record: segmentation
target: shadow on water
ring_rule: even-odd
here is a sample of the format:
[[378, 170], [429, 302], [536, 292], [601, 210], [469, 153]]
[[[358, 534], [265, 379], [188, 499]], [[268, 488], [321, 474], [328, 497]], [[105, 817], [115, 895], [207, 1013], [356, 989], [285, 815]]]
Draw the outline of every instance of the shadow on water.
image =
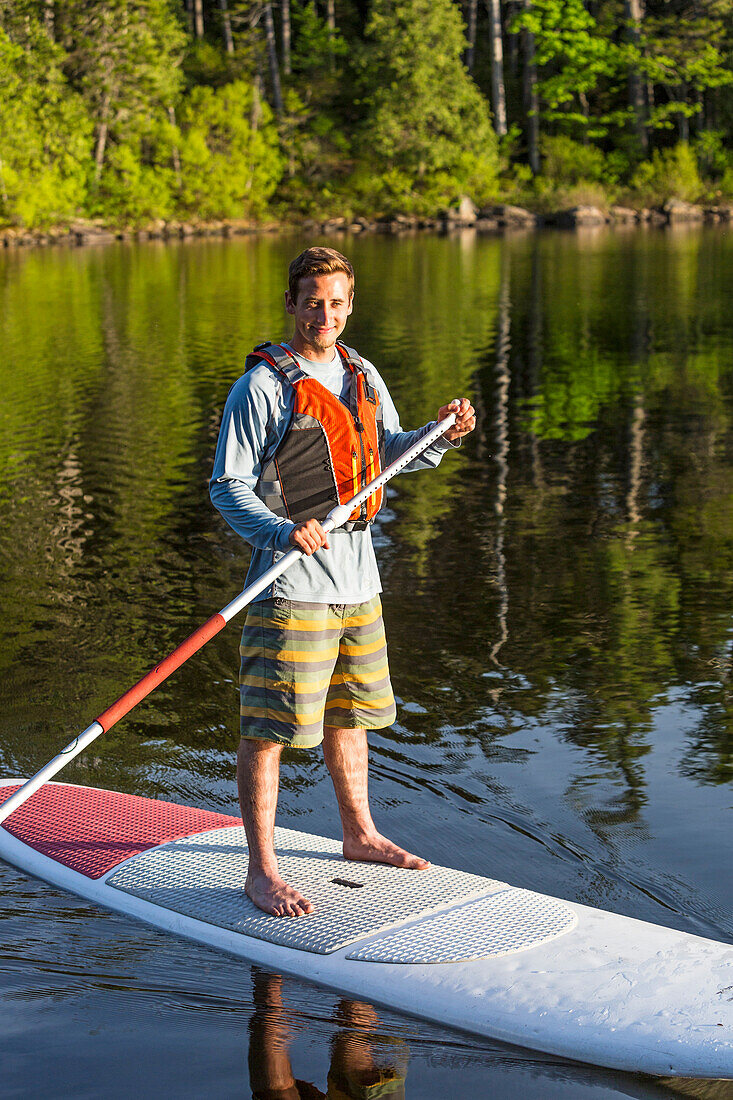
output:
[[[701, 232], [567, 235], [349, 240], [359, 282], [347, 339], [378, 365], [408, 428], [424, 422], [453, 395], [471, 395], [478, 412], [478, 433], [435, 471], [394, 481], [374, 533], [381, 565], [393, 682], [401, 700], [396, 724], [372, 737], [372, 792], [379, 823], [433, 861], [724, 940], [731, 939], [730, 788], [733, 775], [731, 450], [733, 235]], [[287, 262], [304, 240], [263, 239], [0, 255], [0, 583], [5, 611], [0, 627], [0, 770], [4, 776], [29, 774], [240, 588], [248, 554], [209, 506], [206, 487], [225, 395], [254, 343], [289, 332], [281, 298]], [[234, 810], [233, 755], [237, 737], [237, 626], [218, 637], [65, 772], [69, 780], [224, 810]], [[77, 1013], [86, 1013], [85, 1054], [99, 1070], [93, 1015], [109, 1038], [117, 1023], [111, 955], [101, 955], [93, 997], [65, 1007], [64, 974], [52, 980], [46, 1002], [42, 935], [26, 966], [21, 930], [3, 954], [3, 998], [27, 1006], [32, 1032], [77, 1030]], [[435, 1029], [441, 1056], [410, 1054], [407, 1094], [443, 1096], [450, 1079], [502, 1082], [503, 1096], [523, 1092], [540, 1059], [521, 1055], [514, 1069], [490, 1048], [460, 1047], [469, 1067], [444, 1071], [443, 1055], [457, 1039]], [[281, 823], [337, 837], [339, 821], [321, 756], [290, 753], [282, 774]], [[82, 952], [117, 927], [74, 902], [62, 921], [55, 901], [52, 917]], [[202, 989], [196, 967], [231, 981], [232, 966], [173, 946], [181, 988]], [[216, 1060], [220, 1018], [208, 1028], [198, 1015], [185, 1022], [206, 1046], [206, 1074], [224, 1096], [231, 1083]], [[143, 994], [145, 967], [134, 961], [122, 997], [126, 1008]], [[10, 876], [2, 915], [5, 928], [25, 880]], [[155, 1065], [153, 1047], [132, 1023], [131, 1041], [145, 1045], [138, 1072]], [[582, 1096], [590, 1072], [566, 1079], [556, 1095]], [[327, 1081], [327, 1057], [312, 1040], [313, 1080]], [[164, 980], [145, 1004], [149, 1020], [167, 1004]], [[293, 1051], [319, 1029], [310, 1016], [294, 1030]], [[31, 887], [41, 920], [46, 888]], [[551, 1096], [546, 1077], [528, 1094]], [[297, 1000], [325, 997], [298, 986]], [[21, 998], [14, 993], [17, 968], [24, 974]], [[170, 1023], [168, 1052], [179, 1049]]]

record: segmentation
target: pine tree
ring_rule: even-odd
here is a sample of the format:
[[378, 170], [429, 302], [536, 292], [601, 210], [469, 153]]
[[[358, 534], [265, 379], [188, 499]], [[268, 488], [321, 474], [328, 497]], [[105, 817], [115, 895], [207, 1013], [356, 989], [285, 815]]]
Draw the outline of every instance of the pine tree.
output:
[[461, 63], [466, 46], [459, 12], [451, 0], [374, 0], [366, 30], [368, 45], [365, 74], [371, 91], [367, 96], [368, 112], [361, 133], [361, 144], [372, 175], [377, 165], [383, 200], [394, 207], [435, 211], [436, 204], [451, 202], [463, 190], [480, 202], [494, 194], [498, 165], [497, 145], [486, 103]]

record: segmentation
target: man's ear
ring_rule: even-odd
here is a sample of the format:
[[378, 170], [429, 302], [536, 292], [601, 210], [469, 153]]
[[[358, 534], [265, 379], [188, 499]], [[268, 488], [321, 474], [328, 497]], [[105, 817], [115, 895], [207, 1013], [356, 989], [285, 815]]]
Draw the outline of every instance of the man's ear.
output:
[[285, 293], [285, 303], [286, 311], [291, 315], [295, 313], [295, 304], [292, 299], [289, 289]]

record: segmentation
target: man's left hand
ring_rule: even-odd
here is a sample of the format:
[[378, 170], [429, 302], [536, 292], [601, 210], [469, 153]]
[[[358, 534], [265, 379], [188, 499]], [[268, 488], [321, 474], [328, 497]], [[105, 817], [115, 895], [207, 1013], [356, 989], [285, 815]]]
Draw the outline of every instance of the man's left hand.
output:
[[456, 413], [456, 424], [445, 433], [445, 438], [450, 441], [457, 440], [473, 431], [476, 425], [475, 410], [467, 398], [453, 400], [450, 404], [440, 408], [437, 418], [438, 422], [444, 419], [451, 413]]

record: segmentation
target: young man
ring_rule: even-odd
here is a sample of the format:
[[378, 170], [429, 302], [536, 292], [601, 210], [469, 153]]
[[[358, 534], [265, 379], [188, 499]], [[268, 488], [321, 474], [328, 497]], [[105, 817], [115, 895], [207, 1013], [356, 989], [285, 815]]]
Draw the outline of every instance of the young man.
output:
[[[230, 392], [223, 415], [211, 484], [211, 499], [230, 525], [254, 547], [247, 582], [253, 582], [294, 545], [305, 554], [249, 607], [242, 637], [240, 683], [241, 738], [237, 770], [240, 802], [250, 855], [245, 890], [257, 907], [274, 916], [297, 916], [313, 912], [313, 903], [280, 877], [273, 842], [281, 750], [285, 746], [309, 748], [321, 743], [342, 817], [344, 858], [422, 869], [429, 865], [379, 834], [370, 814], [367, 789], [368, 757], [366, 730], [390, 726], [395, 716], [379, 597], [381, 587], [368, 526], [382, 499], [377, 493], [347, 525], [326, 536], [321, 524], [333, 504], [349, 499], [383, 467], [401, 454], [430, 427], [404, 433], [388, 391], [373, 366], [337, 342], [353, 309], [354, 273], [349, 260], [331, 248], [309, 248], [291, 263], [285, 305], [294, 322], [294, 334], [286, 345], [260, 345]], [[467, 399], [439, 409], [438, 420], [456, 411], [456, 424], [407, 468], [435, 468], [444, 452], [475, 427], [474, 411]]]

